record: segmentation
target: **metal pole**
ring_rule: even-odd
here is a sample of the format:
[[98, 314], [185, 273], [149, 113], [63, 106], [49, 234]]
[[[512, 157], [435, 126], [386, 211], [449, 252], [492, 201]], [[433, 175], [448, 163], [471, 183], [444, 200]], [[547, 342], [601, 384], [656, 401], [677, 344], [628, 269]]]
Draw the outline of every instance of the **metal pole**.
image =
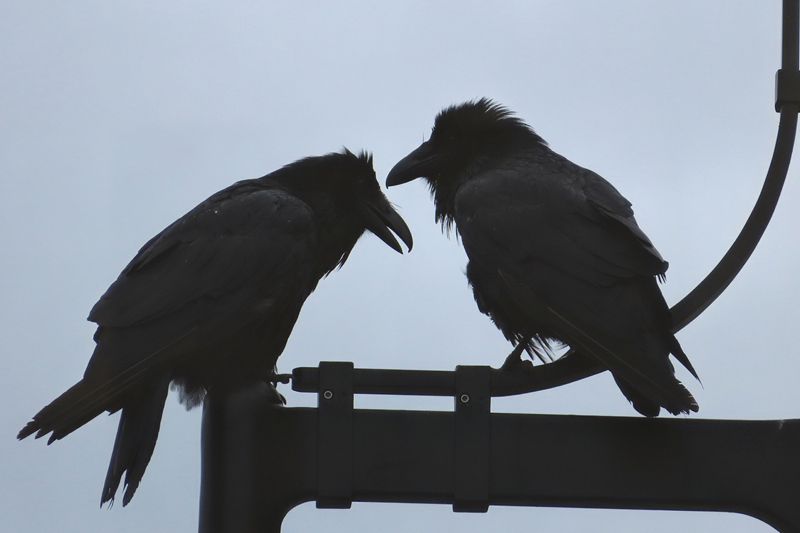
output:
[[[800, 420], [774, 421], [741, 421], [690, 419], [662, 419], [489, 413], [488, 367], [461, 367], [455, 412], [356, 410], [347, 402], [331, 409], [286, 408], [266, 400], [262, 388], [233, 394], [210, 392], [204, 415], [200, 533], [278, 533], [284, 514], [301, 502], [316, 500], [318, 507], [348, 507], [352, 501], [450, 504], [460, 511], [484, 512], [490, 505], [543, 506], [744, 512], [786, 533], [800, 533]], [[344, 380], [328, 380], [325, 389], [334, 398], [353, 384]], [[349, 429], [331, 439], [330, 430], [342, 418], [350, 420]]]
[[[797, 116], [800, 109], [800, 72], [798, 72], [799, 14], [798, 0], [784, 0], [782, 26], [782, 64], [776, 78], [776, 108], [780, 113], [779, 127], [773, 155], [762, 190], [748, 219], [736, 240], [717, 265], [701, 283], [671, 309], [674, 323], [673, 332], [677, 332], [693, 320], [715, 301], [739, 273], [753, 252], [770, 221], [787, 175], [793, 149], [797, 124]], [[596, 374], [606, 370], [594, 360], [570, 350], [565, 356], [554, 362], [537, 367], [537, 379], [525, 385], [518, 376], [513, 378], [504, 390], [497, 388], [495, 396], [510, 395], [552, 388]]]

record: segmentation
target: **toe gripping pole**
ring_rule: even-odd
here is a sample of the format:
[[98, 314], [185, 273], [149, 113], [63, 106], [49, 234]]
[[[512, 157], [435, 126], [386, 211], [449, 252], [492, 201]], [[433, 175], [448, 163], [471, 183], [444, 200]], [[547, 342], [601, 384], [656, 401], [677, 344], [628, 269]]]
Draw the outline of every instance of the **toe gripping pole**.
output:
[[[294, 390], [317, 393], [318, 408], [285, 408], [272, 387], [264, 383], [233, 392], [210, 391], [203, 409], [200, 533], [277, 533], [287, 512], [302, 502], [316, 501], [319, 508], [348, 508], [353, 501], [440, 503], [452, 504], [455, 511], [485, 512], [489, 505], [508, 505], [725, 511], [749, 514], [784, 532], [800, 533], [800, 420], [762, 421], [621, 418], [490, 413], [491, 397], [519, 394], [558, 386], [604, 371], [594, 360], [573, 352], [526, 375], [483, 367], [458, 367], [455, 372], [354, 369], [352, 363], [320, 363], [319, 368], [296, 368], [291, 379]], [[675, 332], [696, 318], [725, 290], [749, 258], [769, 223], [788, 171], [800, 107], [800, 73], [798, 69], [798, 0], [783, 0], [783, 64], [776, 76], [776, 106], [781, 118], [774, 153], [761, 194], [742, 231], [718, 265], [691, 293], [672, 308]], [[353, 408], [353, 394], [445, 395], [454, 397], [454, 412], [363, 410]]]

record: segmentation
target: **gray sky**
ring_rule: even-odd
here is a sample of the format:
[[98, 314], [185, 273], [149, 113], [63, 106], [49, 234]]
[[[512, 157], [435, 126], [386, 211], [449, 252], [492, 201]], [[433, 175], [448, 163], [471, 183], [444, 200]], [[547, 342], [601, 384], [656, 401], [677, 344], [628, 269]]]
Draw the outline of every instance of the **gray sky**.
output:
[[[144, 242], [207, 196], [237, 180], [260, 176], [300, 157], [348, 148], [372, 150], [381, 182], [393, 164], [422, 141], [441, 107], [480, 96], [492, 97], [518, 113], [560, 153], [608, 178], [635, 206], [638, 222], [671, 265], [663, 292], [672, 305], [696, 285], [725, 253], [750, 211], [769, 162], [779, 119], [773, 108], [773, 77], [780, 60], [780, 1], [683, 1], [355, 2], [76, 1], [70, 2], [4, 2], [0, 22], [0, 240], [0, 269], [2, 356], [0, 363], [0, 531], [196, 531], [198, 506], [200, 409], [186, 413], [174, 397], [169, 399], [154, 457], [133, 502], [127, 508], [97, 509], [118, 418], [102, 416], [55, 445], [13, 439], [30, 416], [80, 378], [94, 346], [87, 312]], [[283, 372], [323, 360], [353, 360], [358, 367], [452, 369], [458, 364], [501, 364], [511, 347], [489, 321], [477, 311], [463, 274], [466, 257], [457, 242], [440, 234], [424, 184], [416, 182], [388, 192], [414, 233], [415, 249], [401, 257], [369, 234], [358, 244], [345, 268], [324, 280], [306, 304], [279, 365]], [[795, 335], [800, 319], [798, 172], [792, 170], [773, 222], [745, 270], [711, 308], [678, 335], [704, 384], [678, 373], [700, 402], [702, 418], [796, 418], [800, 412]], [[654, 532], [697, 531], [764, 532], [772, 529], [749, 517], [721, 514], [493, 507], [487, 515], [453, 514], [449, 506], [355, 505], [351, 511], [316, 510], [312, 502], [290, 512], [283, 531], [367, 532], [504, 530]], [[495, 402], [494, 411], [637, 416], [607, 374], [554, 390]], [[357, 406], [450, 409], [452, 401], [358, 397]], [[313, 405], [316, 399], [284, 389], [290, 405]]]

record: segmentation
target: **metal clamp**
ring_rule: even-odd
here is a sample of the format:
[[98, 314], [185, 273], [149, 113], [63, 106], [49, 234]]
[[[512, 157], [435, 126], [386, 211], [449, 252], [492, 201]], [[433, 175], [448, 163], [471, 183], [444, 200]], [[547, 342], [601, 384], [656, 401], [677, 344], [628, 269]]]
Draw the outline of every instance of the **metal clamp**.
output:
[[490, 415], [491, 409], [491, 368], [487, 366], [457, 366], [455, 373], [455, 421], [454, 444], [455, 448], [454, 461], [454, 497], [453, 510], [457, 512], [487, 512], [489, 505], [489, 496], [491, 437]]
[[317, 508], [351, 508], [353, 496], [353, 370], [354, 366], [352, 362], [321, 362], [319, 366], [318, 415], [319, 444], [318, 449], [318, 496], [316, 502]]

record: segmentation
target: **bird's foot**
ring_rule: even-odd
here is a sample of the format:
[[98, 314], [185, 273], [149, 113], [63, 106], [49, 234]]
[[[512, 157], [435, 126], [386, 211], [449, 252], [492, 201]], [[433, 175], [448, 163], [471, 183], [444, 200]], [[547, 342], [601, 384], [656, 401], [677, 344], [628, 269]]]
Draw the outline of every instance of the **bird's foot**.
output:
[[269, 399], [272, 403], [282, 405], [286, 405], [287, 402], [285, 397], [279, 392], [275, 386], [268, 382], [269, 387], [269, 391], [268, 393]]
[[271, 372], [268, 377], [269, 382], [276, 386], [278, 382], [279, 383], [286, 384], [290, 383], [292, 378], [292, 374], [279, 374], [275, 372]]
[[286, 405], [287, 402], [285, 397], [277, 390], [277, 383], [288, 383], [291, 379], [291, 374], [278, 374], [274, 372], [271, 372], [268, 377], [267, 381], [270, 391], [270, 399], [273, 403], [278, 404]]
[[508, 372], [523, 373], [527, 374], [533, 372], [533, 365], [531, 361], [526, 359], [522, 359], [522, 354], [526, 345], [525, 343], [519, 343], [508, 356], [500, 369]]

